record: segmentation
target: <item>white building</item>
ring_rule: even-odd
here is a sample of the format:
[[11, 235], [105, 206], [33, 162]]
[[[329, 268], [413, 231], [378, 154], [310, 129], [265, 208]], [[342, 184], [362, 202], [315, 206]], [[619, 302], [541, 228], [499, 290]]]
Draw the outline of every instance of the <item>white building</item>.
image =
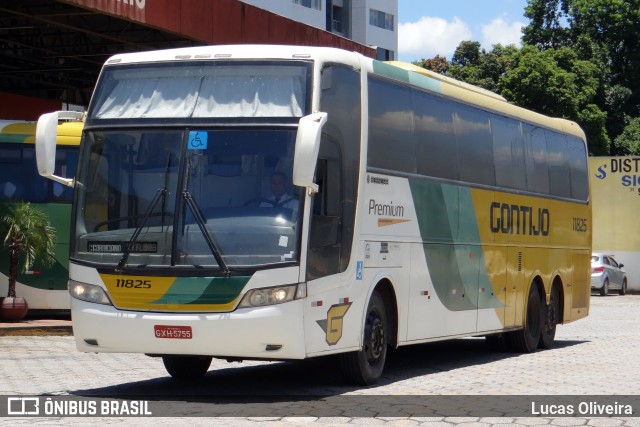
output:
[[381, 60], [396, 60], [398, 48], [398, 0], [241, 0], [241, 1], [299, 22], [337, 34], [361, 44], [377, 47], [377, 58]]

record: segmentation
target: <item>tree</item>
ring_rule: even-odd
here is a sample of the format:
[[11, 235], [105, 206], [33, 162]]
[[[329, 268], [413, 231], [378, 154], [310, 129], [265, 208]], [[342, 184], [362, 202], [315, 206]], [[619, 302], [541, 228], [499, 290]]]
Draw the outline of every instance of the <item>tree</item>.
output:
[[[640, 0], [529, 0], [524, 14], [532, 21], [523, 30], [523, 43], [530, 45], [534, 45], [543, 50], [565, 47], [570, 48], [577, 54], [579, 59], [588, 61], [599, 69], [602, 76], [602, 83], [594, 102], [601, 111], [607, 113], [606, 127], [608, 138], [613, 141], [621, 134], [629, 122], [629, 117], [637, 117], [640, 113], [640, 31]], [[611, 152], [602, 154], [630, 154], [620, 151], [622, 147], [614, 143]]]
[[51, 226], [45, 213], [33, 207], [28, 203], [21, 202], [8, 205], [8, 212], [0, 218], [0, 226], [4, 237], [3, 244], [8, 248], [9, 260], [8, 297], [16, 297], [15, 287], [18, 273], [26, 271], [33, 266], [36, 260], [45, 267], [52, 265], [55, 260], [53, 251], [55, 236], [55, 230]]
[[549, 49], [556, 49], [571, 45], [572, 32], [568, 25], [569, 11], [571, 0], [528, 0], [528, 4], [525, 8], [524, 16], [530, 19], [530, 24], [524, 27], [522, 40], [524, 45], [534, 45], [538, 47], [542, 50]]
[[514, 55], [519, 51], [514, 45], [503, 46], [500, 44], [494, 45], [492, 50], [488, 52], [480, 47], [480, 43], [471, 41], [463, 41], [457, 47], [450, 63], [445, 57], [437, 55], [432, 58], [414, 62], [414, 64], [435, 72], [496, 92], [500, 92], [500, 78], [512, 67]]
[[[583, 39], [589, 42], [590, 50], [581, 49], [580, 54], [595, 63], [600, 63], [606, 77], [606, 85], [602, 101], [603, 109], [609, 113], [607, 128], [612, 140], [622, 133], [628, 123], [630, 117], [637, 117], [640, 112], [640, 28], [640, 0], [572, 0], [572, 30]], [[630, 154], [613, 152], [610, 154]], [[581, 46], [588, 43], [580, 43]]]
[[413, 62], [413, 64], [434, 72], [445, 75], [447, 75], [449, 68], [449, 64], [446, 58], [439, 55], [434, 56], [436, 57], [431, 58]]
[[640, 117], [636, 117], [630, 121], [630, 123], [626, 126], [621, 134], [615, 139], [614, 144], [618, 149], [628, 154], [637, 156], [640, 155]]
[[502, 95], [508, 100], [520, 106], [551, 116], [564, 118], [578, 122], [585, 131], [591, 153], [597, 155], [605, 155], [609, 153], [610, 141], [605, 128], [607, 115], [595, 102], [597, 95], [601, 89], [600, 71], [594, 64], [578, 58], [576, 52], [569, 48], [549, 49], [542, 51], [537, 46], [524, 46], [514, 57], [513, 68], [505, 73], [501, 79]]
[[479, 66], [481, 56], [487, 53], [483, 50], [481, 50], [481, 44], [476, 41], [462, 41], [455, 50], [451, 61], [452, 65], [456, 65], [461, 67], [474, 66]]
[[502, 91], [501, 78], [514, 67], [515, 57], [519, 50], [515, 45], [507, 45], [495, 44], [490, 52], [480, 48], [480, 43], [464, 41], [460, 43], [453, 56], [449, 72], [449, 76], [497, 93]]

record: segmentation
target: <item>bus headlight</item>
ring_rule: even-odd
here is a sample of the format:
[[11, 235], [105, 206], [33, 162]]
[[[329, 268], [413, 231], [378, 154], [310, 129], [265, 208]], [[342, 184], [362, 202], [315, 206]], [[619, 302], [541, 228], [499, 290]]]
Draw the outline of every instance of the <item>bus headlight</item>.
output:
[[94, 303], [109, 305], [112, 305], [105, 291], [101, 287], [97, 286], [69, 280], [69, 291], [72, 297], [81, 300]]
[[289, 285], [267, 288], [253, 289], [247, 292], [239, 305], [239, 308], [256, 307], [279, 304], [306, 297], [306, 283], [302, 283], [297, 285]]

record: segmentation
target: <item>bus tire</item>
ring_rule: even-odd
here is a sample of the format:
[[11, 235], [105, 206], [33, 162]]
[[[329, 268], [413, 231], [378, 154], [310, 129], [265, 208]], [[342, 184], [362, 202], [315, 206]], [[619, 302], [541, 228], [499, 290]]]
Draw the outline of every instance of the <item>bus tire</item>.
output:
[[543, 306], [538, 288], [535, 282], [531, 284], [527, 300], [525, 324], [523, 329], [509, 333], [508, 335], [510, 346], [514, 351], [522, 353], [532, 353], [536, 351], [541, 337], [541, 333], [543, 325]]
[[382, 375], [387, 354], [387, 317], [384, 302], [381, 296], [378, 292], [374, 291], [371, 296], [367, 309], [364, 328], [362, 349], [360, 351], [347, 353], [340, 355], [340, 363], [342, 372], [345, 378], [350, 384], [357, 385], [370, 385], [376, 383]]
[[541, 333], [541, 335], [538, 347], [542, 349], [550, 349], [553, 347], [557, 324], [560, 322], [561, 317], [560, 294], [559, 287], [553, 284], [551, 291], [549, 304], [544, 307], [544, 321]]
[[161, 356], [166, 370], [174, 379], [181, 380], [194, 380], [202, 378], [207, 372], [210, 366], [213, 357], [203, 356], [190, 356]]

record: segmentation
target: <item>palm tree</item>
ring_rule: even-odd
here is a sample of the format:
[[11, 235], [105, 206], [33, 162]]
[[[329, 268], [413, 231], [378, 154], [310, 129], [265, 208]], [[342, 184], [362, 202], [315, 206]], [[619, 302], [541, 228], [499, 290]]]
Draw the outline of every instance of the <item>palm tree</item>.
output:
[[23, 272], [31, 268], [37, 259], [45, 268], [52, 265], [55, 260], [53, 249], [54, 245], [55, 231], [51, 225], [45, 213], [25, 202], [19, 202], [8, 206], [8, 212], [0, 218], [0, 229], [4, 238], [3, 243], [8, 248], [9, 258], [8, 297], [16, 297], [15, 289], [18, 273]]

